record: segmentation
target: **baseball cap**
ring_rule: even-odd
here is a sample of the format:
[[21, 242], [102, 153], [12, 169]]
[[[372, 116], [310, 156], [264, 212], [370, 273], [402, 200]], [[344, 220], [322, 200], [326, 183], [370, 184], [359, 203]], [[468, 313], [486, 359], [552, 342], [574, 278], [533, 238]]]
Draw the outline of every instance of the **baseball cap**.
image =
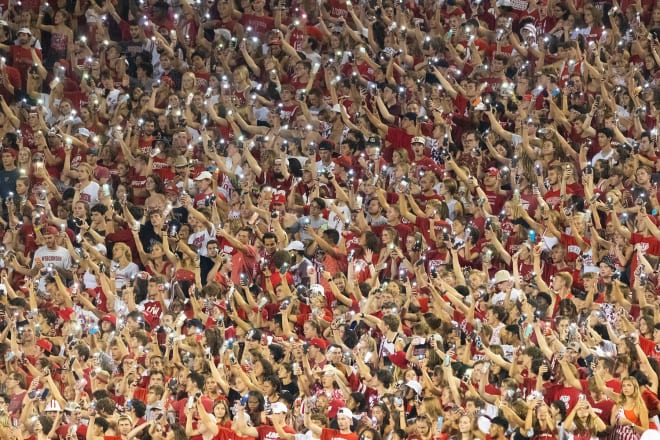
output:
[[574, 351], [577, 353], [581, 353], [581, 349], [579, 343], [574, 341], [569, 343], [566, 348]]
[[411, 143], [412, 144], [418, 143], [426, 145], [426, 138], [422, 136], [416, 136], [412, 138]]
[[378, 136], [369, 136], [371, 137], [367, 138], [366, 145], [371, 146], [380, 146], [381, 144], [381, 138]]
[[492, 176], [497, 176], [499, 175], [499, 171], [498, 169], [494, 167], [490, 167], [487, 171], [488, 174]]
[[44, 409], [45, 412], [58, 412], [62, 411], [62, 409], [60, 405], [57, 401], [58, 400], [51, 399], [53, 400], [50, 400], [46, 407]]
[[332, 141], [331, 141], [327, 139], [323, 139], [319, 144], [319, 148], [318, 146], [319, 151], [332, 151], [334, 146]]
[[212, 176], [210, 172], [206, 171], [202, 171], [194, 180], [197, 181], [207, 179], [212, 179]]
[[303, 243], [300, 241], [296, 240], [291, 242], [290, 242], [288, 246], [284, 249], [287, 251], [304, 251], [305, 248]]
[[165, 193], [167, 194], [178, 195], [179, 193], [179, 189], [172, 181], [165, 186]]
[[285, 404], [281, 402], [276, 402], [271, 405], [271, 412], [274, 414], [283, 414], [287, 413], [288, 410]]
[[345, 407], [341, 408], [337, 411], [337, 417], [342, 416], [351, 418], [353, 417], [353, 413], [352, 412], [349, 408]]
[[324, 339], [320, 338], [313, 338], [309, 340], [309, 345], [311, 346], [315, 346], [324, 351], [327, 347], [327, 343]]
[[32, 35], [32, 33], [30, 29], [26, 27], [25, 27], [18, 29], [18, 34], [23, 33], [30, 35]]
[[48, 226], [42, 230], [42, 235], [56, 235], [58, 234], [58, 230], [56, 227], [52, 226]]
[[87, 128], [83, 127], [81, 127], [80, 129], [79, 127], [77, 134], [79, 134], [88, 137], [90, 136], [90, 132]]
[[599, 265], [601, 264], [605, 264], [608, 266], [613, 269], [616, 269], [616, 265], [612, 257], [608, 255], [606, 255], [600, 260]]
[[96, 166], [94, 170], [94, 176], [97, 180], [104, 179], [109, 179], [111, 176], [110, 171], [107, 167], [101, 166]]
[[422, 389], [421, 385], [418, 381], [412, 380], [411, 380], [406, 383], [406, 386], [410, 388], [415, 391], [417, 395], [421, 395], [422, 391]]
[[174, 166], [177, 167], [184, 167], [188, 165], [188, 163], [187, 159], [183, 156], [178, 156], [175, 161]]
[[102, 322], [105, 321], [109, 322], [116, 326], [117, 322], [117, 317], [111, 314], [105, 314], [101, 319]]
[[494, 284], [498, 284], [504, 282], [510, 281], [511, 277], [510, 273], [506, 270], [502, 270], [498, 271], [495, 275], [494, 280]]
[[74, 402], [67, 402], [67, 403], [64, 409], [65, 412], [73, 412], [79, 410], [80, 408], [79, 404], [78, 404]]

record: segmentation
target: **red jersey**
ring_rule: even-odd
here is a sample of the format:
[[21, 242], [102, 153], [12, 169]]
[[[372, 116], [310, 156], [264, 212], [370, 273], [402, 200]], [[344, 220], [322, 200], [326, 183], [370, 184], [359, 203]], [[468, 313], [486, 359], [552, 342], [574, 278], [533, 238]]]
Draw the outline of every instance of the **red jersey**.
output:
[[[137, 174], [132, 167], [129, 172], [129, 181], [132, 188], [135, 194], [135, 190], [144, 189], [146, 185], [147, 176]], [[134, 195], [133, 202], [135, 205], [142, 206], [144, 205], [145, 199], [144, 197], [139, 197]]]
[[150, 300], [145, 300], [142, 304], [144, 318], [151, 328], [155, 328], [159, 324], [160, 318], [163, 312], [162, 305], [160, 301]]
[[251, 14], [243, 14], [241, 18], [241, 24], [245, 27], [246, 33], [251, 36], [256, 36], [262, 40], [270, 30], [274, 28], [274, 18], [265, 15], [263, 16], [258, 16]]
[[[27, 77], [29, 69], [34, 65], [31, 51], [33, 48], [25, 48], [19, 45], [15, 45], [10, 48], [11, 52], [12, 66], [19, 72], [22, 83], [27, 85]], [[40, 60], [42, 60], [42, 53], [41, 49], [35, 49], [36, 53]]]

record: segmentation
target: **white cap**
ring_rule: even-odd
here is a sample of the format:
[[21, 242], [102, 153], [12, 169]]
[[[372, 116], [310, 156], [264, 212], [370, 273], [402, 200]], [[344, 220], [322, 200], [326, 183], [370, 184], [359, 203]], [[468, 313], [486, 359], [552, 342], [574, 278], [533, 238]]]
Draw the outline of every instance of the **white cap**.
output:
[[55, 400], [53, 399], [54, 400], [50, 400], [48, 404], [45, 408], [44, 410], [45, 412], [52, 411], [58, 412], [62, 411], [60, 404]]
[[198, 176], [193, 179], [196, 181], [207, 179], [212, 179], [212, 174], [208, 171], [202, 171]]
[[305, 248], [303, 243], [300, 241], [296, 240], [291, 242], [290, 242], [288, 246], [284, 249], [287, 251], [304, 251]]
[[222, 28], [220, 29], [215, 29], [214, 31], [215, 35], [220, 37], [227, 41], [231, 40], [231, 33], [226, 29]]
[[18, 34], [23, 33], [25, 33], [31, 36], [32, 34], [31, 30], [29, 28], [25, 27], [18, 29]]
[[422, 136], [416, 136], [412, 138], [411, 143], [411, 144], [420, 143], [425, 145], [426, 143], [426, 138]]
[[83, 135], [87, 137], [91, 136], [90, 135], [90, 131], [86, 128], [84, 127], [80, 127], [82, 128], [79, 128], [77, 134]]
[[281, 402], [276, 402], [271, 405], [271, 412], [274, 414], [284, 414], [288, 412], [287, 408], [285, 404]]
[[314, 293], [318, 294], [323, 295], [325, 294], [325, 290], [323, 286], [319, 284], [312, 284], [309, 289], [310, 291], [310, 293]]
[[345, 407], [341, 407], [337, 412], [337, 417], [342, 416], [351, 418], [353, 417], [353, 413], [352, 412], [349, 408]]
[[421, 395], [422, 391], [422, 389], [421, 385], [418, 381], [412, 380], [411, 380], [406, 383], [406, 386], [412, 389], [416, 392], [417, 395]]
[[510, 281], [511, 277], [510, 273], [506, 270], [501, 270], [497, 272], [496, 273], [494, 279], [494, 284], [498, 284], [504, 282]]

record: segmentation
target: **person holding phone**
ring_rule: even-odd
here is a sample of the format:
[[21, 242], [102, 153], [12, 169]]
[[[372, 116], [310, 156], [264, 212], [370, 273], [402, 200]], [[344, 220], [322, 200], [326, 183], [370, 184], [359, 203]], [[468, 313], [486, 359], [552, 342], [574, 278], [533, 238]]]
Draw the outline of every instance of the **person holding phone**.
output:
[[585, 394], [580, 394], [578, 402], [569, 413], [566, 418], [563, 425], [565, 430], [573, 434], [573, 438], [591, 438], [596, 437], [598, 433], [603, 432], [607, 429], [606, 425], [595, 412], [587, 399]]
[[621, 392], [617, 403], [613, 409], [610, 422], [613, 427], [612, 440], [621, 440], [634, 438], [638, 438], [644, 432], [649, 429], [649, 413], [641, 394], [639, 385], [637, 381], [634, 377], [627, 377], [622, 380], [621, 387]]

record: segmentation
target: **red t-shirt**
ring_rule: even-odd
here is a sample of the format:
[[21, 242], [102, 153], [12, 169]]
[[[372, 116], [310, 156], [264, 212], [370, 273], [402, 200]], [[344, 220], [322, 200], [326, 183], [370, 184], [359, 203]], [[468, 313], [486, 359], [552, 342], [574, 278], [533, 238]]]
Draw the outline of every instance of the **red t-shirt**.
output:
[[[280, 440], [281, 438], [273, 426], [269, 425], [261, 425], [256, 428], [259, 435], [258, 440]], [[287, 433], [292, 434], [296, 434], [296, 431], [291, 427], [286, 425], [281, 428]]]
[[409, 134], [404, 130], [394, 127], [388, 127], [388, 131], [385, 139], [392, 145], [383, 149], [383, 158], [388, 162], [392, 162], [392, 154], [394, 149], [402, 148], [407, 151], [409, 158], [414, 157], [411, 150], [411, 142], [414, 135]]
[[327, 428], [323, 428], [320, 439], [323, 440], [358, 440], [358, 435], [352, 432], [347, 434], [343, 434], [338, 430]]
[[[4, 69], [7, 75], [8, 79], [10, 83], [14, 88], [15, 92], [21, 89], [23, 83], [20, 72], [16, 68], [9, 66], [5, 66]], [[0, 84], [0, 93], [3, 97], [7, 103], [11, 104], [15, 101], [14, 94], [10, 93], [3, 84]]]
[[[270, 30], [274, 28], [274, 18], [265, 15], [263, 16], [258, 16], [251, 14], [243, 14], [240, 20], [241, 24], [245, 27], [247, 34], [256, 36], [262, 39]], [[249, 31], [248, 28], [252, 28]]]
[[[31, 50], [33, 48], [24, 48], [18, 45], [13, 45], [11, 49], [12, 66], [19, 72], [22, 83], [27, 84], [27, 77], [29, 69], [34, 65]], [[42, 60], [42, 53], [41, 49], [35, 49], [38, 57]]]

